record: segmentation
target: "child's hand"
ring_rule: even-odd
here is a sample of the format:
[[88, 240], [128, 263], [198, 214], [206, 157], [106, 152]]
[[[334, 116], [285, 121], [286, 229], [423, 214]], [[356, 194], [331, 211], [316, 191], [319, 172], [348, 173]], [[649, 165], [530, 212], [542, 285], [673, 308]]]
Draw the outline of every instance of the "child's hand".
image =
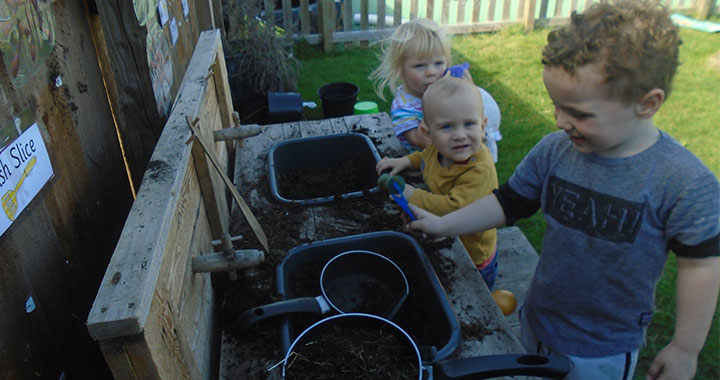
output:
[[411, 168], [411, 163], [409, 158], [405, 157], [397, 158], [393, 158], [383, 157], [376, 165], [376, 171], [378, 175], [382, 174], [385, 170], [392, 169], [389, 173], [391, 176], [396, 174], [407, 168]]
[[411, 230], [419, 230], [431, 235], [442, 236], [447, 236], [443, 230], [443, 225], [441, 222], [441, 217], [433, 214], [421, 208], [411, 204], [408, 205], [408, 206], [416, 218], [416, 220], [406, 224], [406, 229]]
[[693, 379], [697, 366], [697, 353], [689, 353], [675, 346], [671, 343], [662, 349], [650, 366], [646, 378], [648, 380], [683, 379]]

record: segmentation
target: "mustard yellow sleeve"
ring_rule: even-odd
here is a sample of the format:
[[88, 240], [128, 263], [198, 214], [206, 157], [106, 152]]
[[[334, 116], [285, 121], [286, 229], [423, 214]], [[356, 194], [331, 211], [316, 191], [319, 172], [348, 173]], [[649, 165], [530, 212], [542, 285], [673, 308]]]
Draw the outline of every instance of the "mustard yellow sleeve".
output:
[[448, 181], [448, 189], [439, 189], [438, 194], [419, 189], [416, 189], [408, 201], [437, 215], [444, 215], [463, 207], [489, 194], [498, 187], [497, 180], [497, 176], [494, 165], [479, 165], [474, 167], [470, 168], [458, 175], [454, 181]]
[[409, 158], [413, 169], [418, 169], [420, 168], [423, 157], [423, 152], [425, 151], [416, 151], [412, 153], [411, 153], [405, 156]]

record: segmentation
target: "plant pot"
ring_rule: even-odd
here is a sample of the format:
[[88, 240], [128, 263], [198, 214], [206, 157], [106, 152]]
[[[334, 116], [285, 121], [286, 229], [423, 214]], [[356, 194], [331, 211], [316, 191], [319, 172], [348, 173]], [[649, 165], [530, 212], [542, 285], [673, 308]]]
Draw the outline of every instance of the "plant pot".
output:
[[318, 94], [321, 100], [324, 118], [340, 117], [354, 114], [354, 106], [357, 101], [357, 97], [359, 90], [358, 86], [352, 83], [346, 82], [335, 82], [324, 85], [318, 90]]

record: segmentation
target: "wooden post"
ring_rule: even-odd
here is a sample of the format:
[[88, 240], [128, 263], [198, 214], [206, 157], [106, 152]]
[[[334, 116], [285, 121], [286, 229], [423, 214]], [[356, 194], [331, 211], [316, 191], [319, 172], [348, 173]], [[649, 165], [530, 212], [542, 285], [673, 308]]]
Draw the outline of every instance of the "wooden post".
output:
[[300, 4], [301, 4], [300, 16], [301, 30], [302, 35], [306, 36], [310, 34], [310, 21], [309, 4], [309, 0], [301, 0]]
[[[360, 5], [360, 30], [367, 31], [369, 27], [369, 0], [361, 0]], [[365, 40], [360, 42], [360, 47], [367, 47], [369, 41]]]
[[334, 5], [334, 0], [321, 0], [322, 7], [321, 11], [322, 27], [321, 31], [323, 43], [323, 49], [325, 53], [330, 52], [334, 50], [333, 35], [335, 28], [335, 22], [333, 17]]
[[711, 2], [714, 0], [698, 0], [697, 3], [697, 7], [695, 17], [700, 20], [704, 20], [708, 18], [710, 7], [711, 9]]
[[395, 0], [394, 4], [393, 21], [394, 26], [398, 26], [402, 24], [402, 0]]
[[377, 11], [377, 30], [382, 30], [386, 28], [386, 4], [385, 0], [378, 0]]
[[528, 33], [532, 32], [534, 29], [534, 23], [535, 19], [534, 18], [535, 12], [536, 0], [526, 0], [524, 6], [524, 17], [525, 32]]

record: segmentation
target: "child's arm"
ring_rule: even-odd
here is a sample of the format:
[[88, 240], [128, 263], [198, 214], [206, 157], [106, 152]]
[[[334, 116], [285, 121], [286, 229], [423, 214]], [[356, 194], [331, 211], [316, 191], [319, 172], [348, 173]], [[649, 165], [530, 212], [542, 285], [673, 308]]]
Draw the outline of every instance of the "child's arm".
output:
[[428, 136], [420, 131], [420, 126], [406, 131], [403, 135], [408, 142], [412, 145], [421, 149], [425, 148], [431, 144], [431, 142]]
[[690, 258], [678, 257], [677, 262], [678, 269], [676, 322], [674, 335], [672, 340], [656, 357], [648, 370], [647, 380], [684, 379], [692, 379], [696, 372], [698, 355], [703, 346], [711, 324], [716, 305], [720, 283], [720, 257], [698, 258]]
[[504, 225], [506, 221], [504, 212], [495, 194], [490, 194], [464, 207], [443, 216], [439, 217], [411, 204], [409, 207], [418, 220], [409, 223], [407, 227], [412, 230], [421, 230], [431, 235], [450, 236], [467, 234], [490, 229]]

